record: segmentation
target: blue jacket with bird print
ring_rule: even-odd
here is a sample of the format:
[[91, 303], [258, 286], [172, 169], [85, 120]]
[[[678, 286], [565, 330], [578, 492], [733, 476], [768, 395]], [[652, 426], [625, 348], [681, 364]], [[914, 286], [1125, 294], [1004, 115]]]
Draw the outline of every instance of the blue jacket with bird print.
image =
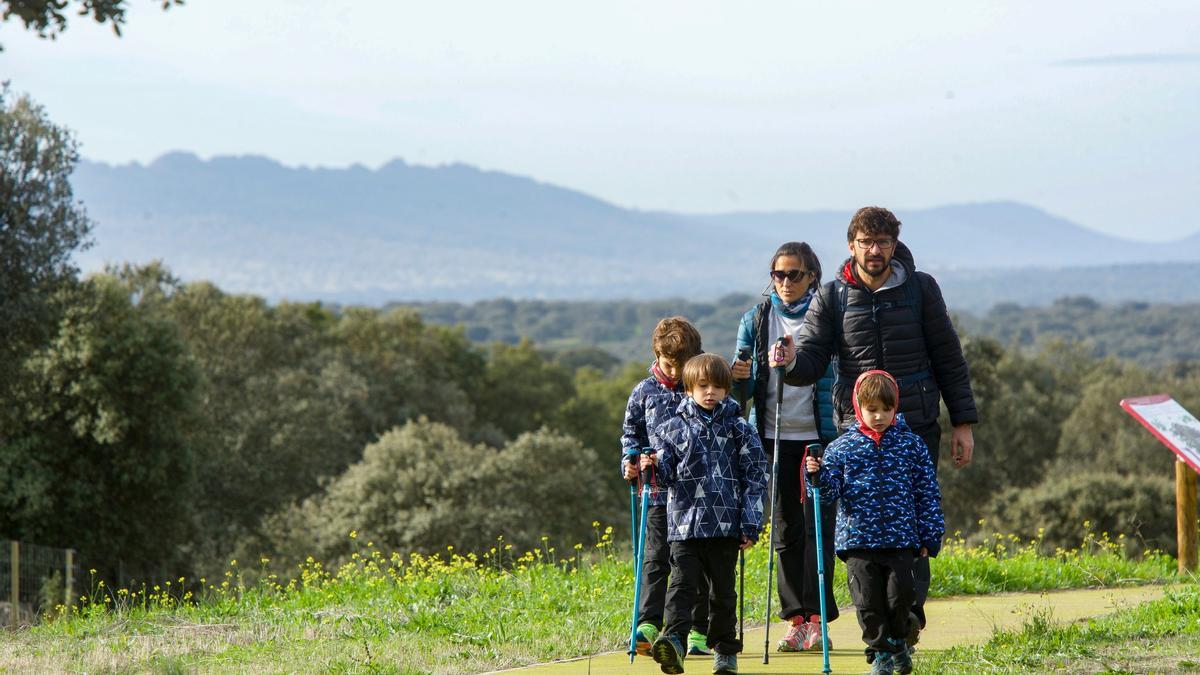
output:
[[658, 450], [657, 479], [668, 488], [667, 515], [667, 541], [725, 537], [757, 539], [763, 524], [763, 492], [767, 482], [766, 459], [757, 432], [741, 416], [740, 406], [730, 398], [723, 399], [712, 412], [706, 411], [689, 397], [678, 405], [676, 416], [654, 430], [655, 446]]
[[868, 371], [856, 381], [854, 401], [857, 423], [827, 447], [817, 479], [822, 503], [838, 499], [834, 551], [844, 561], [847, 551], [858, 549], [927, 549], [930, 556], [937, 556], [945, 529], [939, 488], [929, 451], [921, 437], [912, 432], [901, 414], [881, 433], [870, 428], [864, 420], [857, 401], [858, 383], [869, 374], [884, 371]]

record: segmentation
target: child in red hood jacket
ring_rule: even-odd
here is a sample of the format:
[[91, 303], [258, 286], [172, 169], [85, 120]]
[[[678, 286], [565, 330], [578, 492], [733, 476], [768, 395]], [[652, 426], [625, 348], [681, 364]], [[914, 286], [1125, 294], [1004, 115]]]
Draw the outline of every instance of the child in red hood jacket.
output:
[[914, 595], [913, 565], [916, 557], [937, 556], [945, 530], [935, 471], [924, 441], [909, 429], [902, 416], [897, 414], [899, 392], [895, 379], [883, 370], [870, 370], [859, 376], [854, 388], [855, 426], [829, 445], [823, 459], [807, 458], [806, 469], [816, 475], [823, 502], [838, 500], [834, 551], [846, 564], [849, 588], [873, 665], [872, 673], [911, 673], [913, 661], [904, 637], [910, 630], [910, 609]]

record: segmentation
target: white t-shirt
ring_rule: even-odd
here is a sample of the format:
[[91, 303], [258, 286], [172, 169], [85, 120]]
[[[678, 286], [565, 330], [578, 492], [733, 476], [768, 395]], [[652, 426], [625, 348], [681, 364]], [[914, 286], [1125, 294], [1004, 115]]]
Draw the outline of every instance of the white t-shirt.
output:
[[[780, 440], [818, 440], [819, 436], [813, 409], [813, 386], [790, 386], [785, 384], [782, 397], [780, 436]], [[775, 311], [771, 311], [768, 323], [768, 350], [784, 334], [791, 336], [794, 345], [804, 318], [790, 319]], [[764, 429], [765, 435], [773, 440], [775, 436], [776, 405], [775, 394], [779, 375], [776, 368], [771, 368], [768, 380], [768, 393], [762, 413], [765, 424]]]

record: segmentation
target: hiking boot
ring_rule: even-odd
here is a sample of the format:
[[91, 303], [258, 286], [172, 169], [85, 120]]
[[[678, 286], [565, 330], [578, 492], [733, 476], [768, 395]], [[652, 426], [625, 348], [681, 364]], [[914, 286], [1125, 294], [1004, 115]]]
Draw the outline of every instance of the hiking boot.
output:
[[813, 629], [813, 625], [801, 616], [797, 616], [791, 618], [791, 624], [788, 630], [782, 638], [777, 643], [777, 650], [780, 652], [798, 652], [811, 648], [811, 646], [805, 646]]
[[714, 657], [713, 675], [737, 675], [737, 658], [736, 654], [726, 654], [716, 653]]
[[670, 675], [677, 675], [684, 672], [683, 661], [685, 653], [682, 644], [676, 636], [670, 635], [660, 635], [652, 645], [652, 657], [660, 666], [661, 671]]
[[695, 630], [690, 630], [688, 637], [688, 648], [687, 653], [689, 656], [698, 655], [711, 655], [714, 653], [707, 647], [707, 637]]
[[875, 651], [870, 673], [873, 675], [893, 675], [894, 671], [892, 654], [884, 651]]
[[638, 655], [649, 656], [651, 653], [651, 649], [652, 643], [656, 640], [659, 635], [659, 629], [651, 623], [642, 623], [637, 628], [637, 632], [635, 644], [635, 650]]
[[920, 624], [920, 619], [916, 614], [910, 611], [908, 616], [909, 624], [909, 629], [904, 640], [910, 648], [916, 645], [919, 641], [922, 628]]
[[[813, 615], [808, 623], [809, 629], [803, 641], [801, 650], [822, 649], [822, 635], [820, 619], [819, 615]], [[829, 650], [833, 649], [831, 638], [828, 642]]]

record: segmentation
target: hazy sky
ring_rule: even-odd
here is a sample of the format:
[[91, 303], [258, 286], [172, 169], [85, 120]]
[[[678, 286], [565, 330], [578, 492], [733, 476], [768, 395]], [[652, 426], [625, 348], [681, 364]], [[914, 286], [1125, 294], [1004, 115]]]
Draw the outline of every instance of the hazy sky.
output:
[[695, 212], [835, 208], [877, 203], [898, 209], [997, 199], [1024, 201], [1099, 230], [1138, 239], [1166, 240], [1200, 231], [1195, 204], [1200, 192], [1200, 2], [823, 2], [580, 1], [426, 2], [311, 0], [194, 0], [164, 13], [153, 0], [132, 0], [123, 39], [87, 21], [75, 21], [56, 42], [39, 40], [12, 22], [0, 25], [0, 77], [45, 105], [53, 119], [76, 130], [85, 157], [110, 162], [147, 161], [176, 148], [200, 154], [265, 154], [291, 165], [379, 165], [397, 156], [418, 165], [463, 162], [574, 188], [627, 207]]

